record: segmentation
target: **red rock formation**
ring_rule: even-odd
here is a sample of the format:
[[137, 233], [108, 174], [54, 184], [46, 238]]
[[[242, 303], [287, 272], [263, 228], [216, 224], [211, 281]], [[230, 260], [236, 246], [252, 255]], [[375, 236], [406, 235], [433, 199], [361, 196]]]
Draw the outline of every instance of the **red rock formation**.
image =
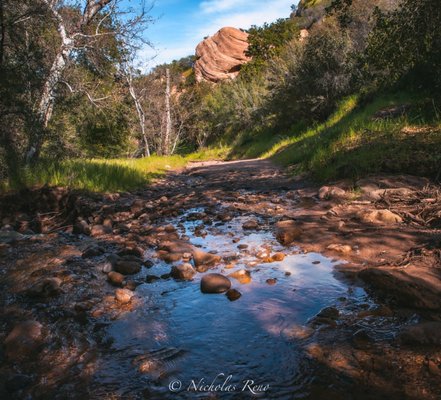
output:
[[225, 27], [220, 30], [214, 35], [206, 39], [199, 44], [196, 49], [196, 55], [197, 59], [194, 66], [196, 80], [199, 82], [204, 81], [217, 82], [228, 79], [233, 79], [238, 75], [241, 65], [251, 60], [245, 53], [248, 48], [247, 33], [235, 28]]

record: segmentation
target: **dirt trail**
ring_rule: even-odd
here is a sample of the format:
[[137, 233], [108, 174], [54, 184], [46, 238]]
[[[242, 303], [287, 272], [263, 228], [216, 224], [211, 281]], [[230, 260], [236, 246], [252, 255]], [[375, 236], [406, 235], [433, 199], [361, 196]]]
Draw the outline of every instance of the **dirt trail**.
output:
[[[144, 309], [155, 285], [174, 286], [169, 268], [191, 260], [194, 268], [185, 268], [198, 279], [211, 269], [226, 275], [234, 262], [248, 270], [240, 279], [247, 280], [250, 273], [266, 287], [287, 288], [289, 275], [267, 279], [266, 271], [277, 271], [276, 260], [314, 252], [334, 258], [338, 278], [350, 282], [349, 295], [321, 311], [302, 328], [291, 332], [291, 341], [310, 374], [299, 397], [312, 399], [345, 398], [356, 391], [358, 398], [436, 399], [440, 397], [441, 355], [441, 313], [440, 235], [441, 217], [439, 188], [424, 179], [407, 176], [378, 176], [356, 182], [340, 182], [324, 187], [318, 187], [306, 181], [293, 179], [267, 160], [245, 160], [232, 162], [194, 162], [184, 171], [171, 173], [151, 186], [133, 193], [91, 195], [59, 189], [42, 189], [0, 199], [2, 228], [0, 232], [0, 340], [3, 344], [0, 372], [0, 398], [125, 398], [134, 399], [152, 396], [139, 372], [149, 375], [152, 361], [140, 355], [125, 367], [129, 355], [119, 351], [125, 358], [115, 359], [113, 343], [108, 334], [114, 324]], [[351, 291], [367, 284], [374, 297], [363, 303], [351, 303]], [[118, 382], [110, 382], [111, 372], [131, 387], [129, 396], [122, 394]], [[279, 240], [277, 245], [253, 246], [253, 240], [271, 240]], [[229, 248], [245, 243], [237, 260]], [[165, 350], [166, 357], [177, 358], [181, 351]], [[105, 362], [109, 365], [109, 376], [102, 375]], [[170, 398], [170, 392], [166, 391], [157, 398]], [[208, 239], [214, 248], [208, 249], [203, 245]], [[277, 256], [271, 251], [278, 246], [282, 249]], [[152, 273], [158, 265], [166, 272]], [[240, 297], [235, 304], [247, 304]], [[168, 289], [159, 292], [163, 299]], [[159, 306], [149, 303], [148, 310]]]

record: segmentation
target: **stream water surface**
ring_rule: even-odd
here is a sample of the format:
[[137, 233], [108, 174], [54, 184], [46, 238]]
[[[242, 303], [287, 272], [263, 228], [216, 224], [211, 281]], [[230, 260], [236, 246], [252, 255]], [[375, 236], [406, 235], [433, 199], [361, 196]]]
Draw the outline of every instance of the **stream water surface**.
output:
[[[108, 354], [104, 354], [95, 376], [99, 389], [98, 396], [111, 392], [119, 395], [150, 398], [301, 398], [307, 395], [307, 390], [314, 377], [312, 366], [299, 347], [297, 340], [308, 333], [307, 323], [325, 307], [334, 306], [344, 312], [354, 306], [371, 302], [364, 290], [338, 278], [333, 270], [336, 261], [315, 253], [302, 254], [298, 249], [282, 247], [268, 230], [246, 231], [241, 228], [247, 217], [238, 217], [229, 222], [206, 226], [203, 236], [194, 235], [201, 222], [187, 217], [201, 210], [192, 210], [174, 221], [181, 235], [189, 236], [191, 243], [206, 251], [213, 251], [229, 260], [208, 271], [228, 275], [239, 270], [249, 271], [250, 279], [241, 282], [231, 277], [232, 286], [243, 295], [236, 301], [230, 301], [224, 294], [201, 294], [199, 281], [203, 275], [198, 273], [193, 281], [176, 281], [172, 279], [161, 279], [139, 285], [136, 291], [139, 304], [133, 311], [112, 322], [106, 331], [107, 339], [111, 344]], [[160, 276], [170, 271], [170, 265], [156, 258], [154, 266], [143, 272], [138, 278], [144, 278], [146, 274]], [[262, 252], [283, 252], [287, 255], [283, 261], [270, 263], [259, 261], [255, 254]], [[153, 259], [154, 253], [146, 253], [146, 258]], [[247, 245], [246, 249], [239, 250], [238, 245]]]

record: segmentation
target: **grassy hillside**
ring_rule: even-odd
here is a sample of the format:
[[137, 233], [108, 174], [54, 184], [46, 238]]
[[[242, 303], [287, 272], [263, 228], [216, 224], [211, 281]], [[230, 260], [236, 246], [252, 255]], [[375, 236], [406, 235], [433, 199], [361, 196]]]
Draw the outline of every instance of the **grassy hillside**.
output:
[[430, 176], [436, 178], [440, 176], [441, 168], [441, 149], [441, 133], [441, 121], [439, 111], [431, 101], [423, 97], [404, 93], [380, 96], [370, 103], [361, 104], [358, 96], [350, 96], [342, 101], [335, 112], [323, 123], [303, 129], [300, 124], [288, 132], [273, 133], [269, 130], [245, 134], [240, 137], [230, 154], [231, 158], [246, 157], [270, 157], [282, 166], [292, 166], [295, 173], [309, 172], [315, 179], [322, 180], [351, 177], [355, 178], [371, 173], [385, 172], [408, 173]]

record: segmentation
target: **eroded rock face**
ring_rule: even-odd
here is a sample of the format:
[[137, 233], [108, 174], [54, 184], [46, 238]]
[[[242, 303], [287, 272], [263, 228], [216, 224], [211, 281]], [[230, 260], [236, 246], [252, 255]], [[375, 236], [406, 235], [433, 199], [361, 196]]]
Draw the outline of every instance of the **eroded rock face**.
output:
[[195, 74], [197, 82], [207, 81], [216, 83], [223, 80], [236, 78], [242, 65], [251, 59], [245, 53], [248, 48], [248, 34], [238, 29], [230, 27], [226, 27], [221, 29], [214, 35], [202, 41], [196, 48], [196, 55], [197, 59], [194, 66]]

